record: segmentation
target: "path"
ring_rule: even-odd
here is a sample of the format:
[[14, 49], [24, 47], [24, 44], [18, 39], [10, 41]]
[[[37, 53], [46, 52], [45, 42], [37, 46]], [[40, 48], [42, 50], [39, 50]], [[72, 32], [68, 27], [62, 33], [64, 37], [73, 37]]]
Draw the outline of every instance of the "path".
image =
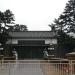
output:
[[[61, 69], [57, 68], [57, 63], [55, 68], [55, 64], [47, 62], [48, 61], [44, 62], [46, 61], [42, 62], [41, 66], [43, 74], [46, 75], [66, 75], [66, 72], [62, 71]], [[60, 66], [59, 65], [59, 67], [60, 67]], [[69, 74], [68, 73], [68, 75], [69, 75]]]
[[62, 75], [64, 74], [60, 74], [60, 73], [56, 71], [55, 66], [52, 66], [50, 63], [46, 62], [40, 62], [39, 60], [39, 63], [33, 63], [33, 61], [30, 63], [25, 62], [27, 63], [20, 63], [14, 64], [16, 63], [12, 64], [7, 64], [3, 65], [5, 64], [1, 65], [0, 66], [0, 75]]
[[2, 66], [0, 66], [0, 75], [43, 75], [43, 73], [40, 67], [40, 64], [32, 63], [18, 63], [17, 65], [15, 64], [10, 64], [10, 66], [7, 64], [6, 64]]

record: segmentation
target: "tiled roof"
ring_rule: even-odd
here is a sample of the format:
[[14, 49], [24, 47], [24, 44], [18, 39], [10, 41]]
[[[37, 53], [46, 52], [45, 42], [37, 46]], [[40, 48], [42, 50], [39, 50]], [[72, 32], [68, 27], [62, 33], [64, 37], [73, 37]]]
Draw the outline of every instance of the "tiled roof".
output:
[[21, 32], [9, 32], [9, 35], [13, 37], [14, 38], [51, 38], [56, 36], [56, 33], [55, 32], [47, 31], [23, 31], [25, 32], [21, 31], [23, 32], [19, 31]]

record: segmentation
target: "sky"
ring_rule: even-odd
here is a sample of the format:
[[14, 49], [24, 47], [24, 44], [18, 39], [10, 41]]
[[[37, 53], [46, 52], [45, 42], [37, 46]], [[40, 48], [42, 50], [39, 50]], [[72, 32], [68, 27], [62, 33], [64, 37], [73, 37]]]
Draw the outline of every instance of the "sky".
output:
[[10, 9], [14, 15], [15, 17], [15, 22], [16, 24], [20, 24], [27, 25], [28, 29], [28, 30], [33, 31], [49, 31], [50, 29], [50, 27], [48, 25], [52, 23], [53, 23], [54, 19], [59, 17], [60, 13], [61, 15], [64, 10], [65, 6], [68, 1], [69, 0], [0, 0], [0, 11], [4, 11], [8, 9]]

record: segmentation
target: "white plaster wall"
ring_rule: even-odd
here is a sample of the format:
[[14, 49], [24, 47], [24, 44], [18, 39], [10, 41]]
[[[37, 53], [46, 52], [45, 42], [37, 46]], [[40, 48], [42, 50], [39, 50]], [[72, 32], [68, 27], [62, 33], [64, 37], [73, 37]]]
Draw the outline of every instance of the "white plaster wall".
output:
[[18, 39], [11, 39], [13, 40], [9, 39], [6, 44], [18, 44]]
[[57, 44], [57, 39], [52, 39], [52, 44]]
[[18, 40], [45, 40], [45, 44], [57, 44], [57, 39], [11, 39], [13, 40], [9, 39], [7, 43], [7, 44], [11, 44], [12, 41], [12, 44], [18, 44]]
[[45, 44], [57, 44], [57, 39], [45, 39]]
[[12, 44], [18, 44], [18, 40], [17, 39], [13, 39], [12, 42]]

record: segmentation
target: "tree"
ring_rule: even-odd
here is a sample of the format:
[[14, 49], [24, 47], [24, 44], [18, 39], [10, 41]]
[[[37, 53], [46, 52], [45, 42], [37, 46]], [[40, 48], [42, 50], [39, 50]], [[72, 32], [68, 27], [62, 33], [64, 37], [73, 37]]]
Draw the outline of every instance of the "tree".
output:
[[[8, 37], [10, 37], [7, 30], [8, 25], [12, 24], [14, 20], [14, 14], [11, 14], [13, 13], [9, 10], [4, 11], [6, 12], [1, 12], [0, 10], [0, 42], [3, 47], [5, 52], [8, 51], [8, 53], [10, 53], [9, 50], [11, 49], [7, 50], [6, 43], [7, 39], [8, 41]], [[8, 54], [7, 53], [7, 55], [8, 55]]]
[[7, 40], [4, 40], [8, 38], [7, 35], [8, 37], [8, 33], [6, 27], [8, 27], [8, 25], [13, 23], [14, 19], [14, 14], [11, 14], [13, 13], [9, 10], [4, 11], [6, 12], [1, 12], [0, 10], [0, 34], [1, 36], [0, 37], [3, 39], [0, 39], [0, 42], [4, 41], [5, 42], [1, 44], [5, 44]]
[[61, 57], [65, 57], [65, 54], [70, 52], [74, 51], [75, 47], [74, 44], [75, 46], [75, 38], [73, 38], [73, 37], [68, 35], [64, 32], [62, 31], [58, 31], [58, 36], [57, 37], [58, 43], [57, 52], [57, 56]]
[[52, 30], [54, 30], [58, 32], [57, 38], [58, 42], [57, 54], [61, 57], [65, 55], [66, 53], [71, 51], [75, 49], [75, 45], [74, 47], [75, 43], [75, 38], [72, 37], [68, 34], [72, 32], [75, 33], [75, 11], [74, 13], [75, 8], [75, 4], [74, 0], [69, 0], [68, 3], [67, 3], [63, 13], [60, 15], [58, 19], [55, 19], [53, 24], [49, 25], [50, 26]]
[[1, 17], [2, 24], [3, 23], [5, 24], [3, 25], [12, 24], [14, 20], [14, 14], [11, 12], [13, 11], [7, 10], [4, 12], [3, 13], [3, 17]]
[[69, 0], [68, 3], [67, 3], [63, 13], [59, 16], [59, 18], [54, 20], [54, 24], [56, 24], [57, 28], [64, 31], [65, 32], [70, 33], [71, 32], [75, 33], [75, 4], [74, 0]]
[[21, 25], [17, 24], [13, 26], [10, 26], [8, 29], [8, 31], [28, 31], [27, 26], [25, 25]]
[[26, 25], [20, 25], [20, 31], [27, 31], [28, 30]]
[[48, 26], [51, 27], [51, 31], [56, 31], [56, 29], [54, 24], [52, 24]]

